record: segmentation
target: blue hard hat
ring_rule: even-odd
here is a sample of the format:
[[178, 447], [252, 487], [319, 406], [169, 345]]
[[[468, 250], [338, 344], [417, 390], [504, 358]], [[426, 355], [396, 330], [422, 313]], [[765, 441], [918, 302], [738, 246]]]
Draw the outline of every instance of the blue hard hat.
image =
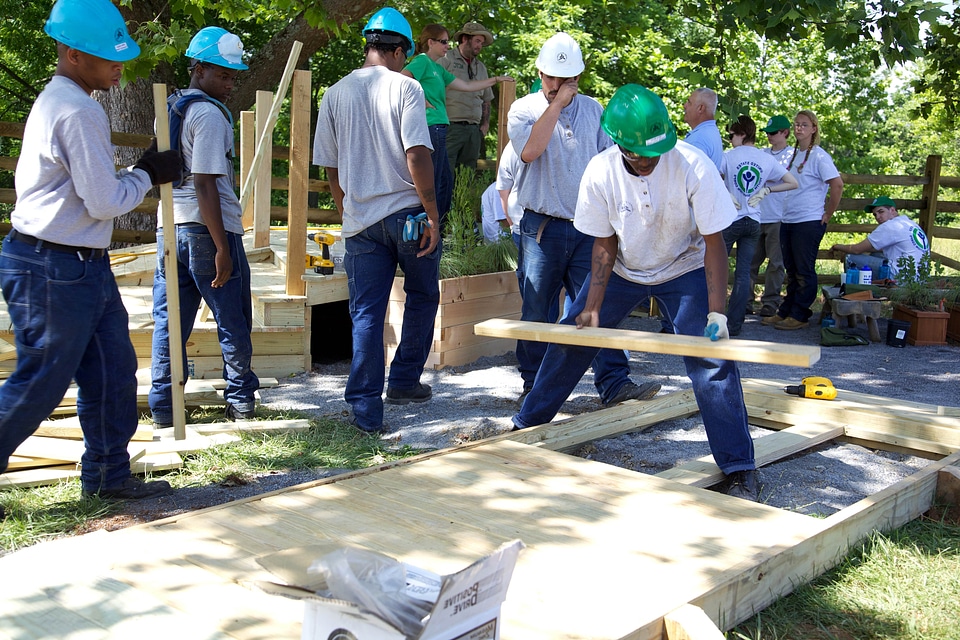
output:
[[123, 18], [117, 8], [108, 0], [57, 0], [44, 27], [45, 33], [55, 40], [69, 47], [106, 60], [117, 62], [125, 62], [136, 58], [140, 53], [140, 48], [130, 36]]
[[386, 44], [396, 44], [403, 47], [408, 58], [414, 54], [414, 41], [411, 26], [401, 13], [395, 9], [387, 7], [378, 11], [372, 16], [363, 30], [363, 34], [368, 43], [382, 42]]
[[242, 62], [243, 46], [239, 37], [220, 27], [204, 27], [192, 39], [186, 51], [186, 57], [206, 63], [237, 70], [245, 70], [249, 67]]

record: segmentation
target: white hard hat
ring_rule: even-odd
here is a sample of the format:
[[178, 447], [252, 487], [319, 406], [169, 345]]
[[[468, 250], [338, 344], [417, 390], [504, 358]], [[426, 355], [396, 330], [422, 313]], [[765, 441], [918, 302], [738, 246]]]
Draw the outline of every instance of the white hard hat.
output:
[[548, 39], [543, 45], [537, 58], [536, 63], [537, 68], [543, 73], [550, 76], [564, 78], [570, 78], [580, 75], [585, 67], [580, 47], [576, 41], [567, 33], [560, 32]]

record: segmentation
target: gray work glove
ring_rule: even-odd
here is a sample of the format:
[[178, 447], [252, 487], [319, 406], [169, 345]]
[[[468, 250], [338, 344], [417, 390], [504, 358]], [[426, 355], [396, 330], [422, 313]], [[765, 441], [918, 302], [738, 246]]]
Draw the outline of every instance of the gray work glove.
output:
[[748, 205], [751, 207], [757, 207], [759, 204], [772, 190], [768, 187], [763, 187], [758, 191], [751, 196], [748, 200]]
[[704, 331], [704, 336], [709, 338], [713, 341], [717, 341], [721, 339], [729, 339], [730, 337], [727, 325], [727, 317], [723, 314], [716, 312], [709, 312], [707, 316], [707, 324]]

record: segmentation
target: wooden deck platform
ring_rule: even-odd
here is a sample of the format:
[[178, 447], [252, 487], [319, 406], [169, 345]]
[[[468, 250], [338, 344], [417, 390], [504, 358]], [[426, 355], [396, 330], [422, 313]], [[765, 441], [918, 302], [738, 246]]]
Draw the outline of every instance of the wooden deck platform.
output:
[[[441, 573], [456, 571], [505, 542], [519, 537], [528, 546], [520, 557], [504, 607], [503, 638], [664, 638], [664, 617], [689, 603], [700, 607], [719, 628], [728, 628], [834, 564], [853, 544], [873, 530], [896, 526], [916, 517], [931, 505], [939, 471], [960, 460], [957, 444], [942, 444], [954, 453], [933, 462], [917, 474], [824, 520], [728, 497], [700, 488], [716, 481], [719, 471], [708, 458], [653, 477], [560, 453], [597, 436], [639, 430], [662, 420], [697, 412], [690, 392], [681, 392], [641, 404], [632, 403], [519, 432], [112, 533], [100, 533], [44, 544], [0, 558], [0, 615], [4, 632], [20, 639], [101, 637], [266, 638], [299, 638], [301, 603], [261, 593], [252, 582], [272, 578], [255, 562], [259, 555], [329, 541], [366, 547]], [[854, 430], [858, 439], [896, 429], [887, 419], [930, 420], [932, 429], [958, 434], [960, 422], [952, 413], [921, 405], [891, 407], [872, 397], [844, 392], [834, 408], [854, 417], [830, 428], [798, 424], [785, 416], [802, 415], [811, 403], [786, 396], [776, 412], [762, 413], [776, 382], [748, 381], [744, 392], [751, 415], [762, 414], [769, 424], [785, 430], [757, 440], [757, 459], [768, 462]], [[912, 434], [918, 447], [922, 436], [933, 442], [934, 431]]]

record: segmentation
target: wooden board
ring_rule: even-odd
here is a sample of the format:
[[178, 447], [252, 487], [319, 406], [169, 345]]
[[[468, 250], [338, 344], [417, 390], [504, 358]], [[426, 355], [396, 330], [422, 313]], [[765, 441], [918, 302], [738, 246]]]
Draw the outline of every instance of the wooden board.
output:
[[476, 324], [475, 330], [478, 335], [593, 347], [610, 348], [684, 356], [691, 356], [777, 365], [810, 367], [820, 359], [820, 347], [793, 345], [770, 342], [734, 339], [714, 341], [704, 337], [676, 335], [619, 329], [589, 328], [578, 329], [574, 326], [530, 322], [497, 318]]

